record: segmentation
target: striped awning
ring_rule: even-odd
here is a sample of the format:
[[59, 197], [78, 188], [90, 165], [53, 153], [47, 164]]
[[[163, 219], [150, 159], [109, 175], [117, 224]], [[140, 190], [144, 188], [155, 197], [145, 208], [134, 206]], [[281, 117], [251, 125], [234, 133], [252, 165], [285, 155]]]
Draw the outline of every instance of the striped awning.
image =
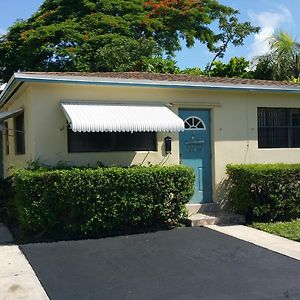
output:
[[184, 121], [164, 105], [115, 104], [82, 103], [71, 103], [65, 102], [60, 104], [64, 113], [69, 123], [70, 128], [75, 132], [178, 132], [184, 130]]

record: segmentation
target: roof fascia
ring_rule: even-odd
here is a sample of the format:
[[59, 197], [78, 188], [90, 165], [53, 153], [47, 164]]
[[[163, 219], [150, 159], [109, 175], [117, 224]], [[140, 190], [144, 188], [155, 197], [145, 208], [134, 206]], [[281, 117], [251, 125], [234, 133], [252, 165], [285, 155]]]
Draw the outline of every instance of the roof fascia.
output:
[[0, 95], [0, 107], [2, 107], [5, 103], [6, 102], [5, 99], [6, 99], [13, 93], [15, 93], [19, 86], [18, 85], [18, 80], [16, 80], [15, 75], [14, 73], [13, 75], [8, 82], [4, 89]]
[[271, 93], [275, 92], [284, 93], [300, 93], [300, 88], [279, 87], [268, 85], [269, 86], [248, 85], [242, 84], [236, 85], [216, 83], [189, 82], [173, 81], [162, 81], [134, 79], [107, 78], [75, 76], [61, 76], [39, 75], [19, 73], [15, 73], [11, 78], [0, 96], [0, 108], [4, 105], [11, 94], [11, 91], [16, 92], [14, 89], [19, 88], [20, 84], [25, 82], [32, 83], [56, 83], [73, 84], [90, 85], [113, 86], [147, 87], [150, 88], [164, 88], [187, 89], [217, 90], [240, 91], [264, 92]]
[[99, 78], [100, 77], [67, 76], [58, 76], [26, 74], [19, 73], [15, 73], [16, 78], [22, 79], [27, 82], [45, 82], [49, 83], [53, 82], [58, 83], [77, 84], [100, 85], [133, 86], [137, 87], [142, 86], [142, 87], [169, 88], [179, 88], [206, 89], [239, 90], [243, 90], [275, 92], [293, 92], [300, 93], [300, 88], [279, 87], [275, 86], [268, 85], [264, 86], [242, 84], [236, 85], [231, 84], [213, 83], [194, 82], [174, 81], [145, 80], [139, 79], [106, 78], [105, 77]]

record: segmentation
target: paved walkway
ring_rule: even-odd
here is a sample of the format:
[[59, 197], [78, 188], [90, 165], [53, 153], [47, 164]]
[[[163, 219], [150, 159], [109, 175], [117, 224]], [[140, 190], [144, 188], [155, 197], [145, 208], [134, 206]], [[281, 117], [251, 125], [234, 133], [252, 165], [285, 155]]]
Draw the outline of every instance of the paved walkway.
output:
[[0, 246], [0, 300], [15, 300], [19, 299], [30, 300], [49, 300], [39, 281], [30, 265], [21, 251], [18, 246]]
[[0, 223], [0, 300], [16, 300], [20, 299], [27, 300], [49, 300], [39, 281], [30, 265], [18, 246], [12, 245], [13, 241], [13, 238], [6, 226]]
[[270, 250], [287, 256], [295, 259], [300, 260], [300, 242], [292, 241], [288, 239], [271, 234], [249, 227], [241, 225], [227, 226], [210, 225], [206, 227], [231, 236], [254, 244], [259, 246]]

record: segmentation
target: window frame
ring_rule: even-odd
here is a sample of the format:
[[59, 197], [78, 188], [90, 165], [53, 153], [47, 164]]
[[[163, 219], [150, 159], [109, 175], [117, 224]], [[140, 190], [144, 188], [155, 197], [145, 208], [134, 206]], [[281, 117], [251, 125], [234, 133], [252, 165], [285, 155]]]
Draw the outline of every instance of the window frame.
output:
[[[152, 147], [148, 147], [143, 149], [139, 148], [132, 149], [128, 147], [127, 149], [123, 148], [117, 148], [116, 143], [117, 145], [117, 136], [124, 134], [130, 134], [130, 132], [94, 132], [96, 133], [88, 132], [83, 133], [77, 132], [73, 132], [71, 128], [67, 128], [67, 141], [68, 153], [97, 153], [120, 152], [158, 152], [157, 132], [135, 132], [131, 134], [145, 134], [149, 135], [152, 140]], [[84, 149], [80, 150], [74, 149], [74, 145], [71, 145], [71, 140], [72, 136], [76, 136], [76, 134], [80, 135], [81, 134], [87, 135], [91, 134], [95, 136], [99, 135], [103, 134], [109, 144], [102, 149]]]
[[[18, 155], [24, 155], [26, 151], [25, 144], [25, 116], [24, 111], [14, 117], [14, 126], [15, 154]], [[18, 119], [21, 118], [22, 118], [21, 126], [19, 128]]]
[[[300, 131], [300, 122], [299, 125], [293, 125], [293, 112], [297, 112], [299, 116], [299, 123], [300, 121], [300, 108], [275, 107], [258, 107], [257, 110], [257, 132], [258, 148], [261, 149], [276, 149], [280, 148], [285, 149], [295, 149], [300, 148], [300, 136], [298, 141], [294, 142], [294, 137], [297, 136], [293, 133], [296, 128]], [[286, 137], [287, 141], [286, 145], [282, 146], [283, 145], [261, 145], [263, 144], [262, 140], [262, 136], [260, 136], [260, 130], [262, 130], [263, 129], [284, 130], [284, 128], [287, 132]], [[268, 111], [275, 110], [284, 110], [286, 114], [286, 124], [284, 125], [260, 125], [260, 110], [264, 110]]]
[[9, 125], [7, 120], [6, 122], [4, 122], [5, 129], [4, 133], [5, 131], [4, 137], [4, 141], [5, 155], [9, 155], [10, 153], [9, 137]]

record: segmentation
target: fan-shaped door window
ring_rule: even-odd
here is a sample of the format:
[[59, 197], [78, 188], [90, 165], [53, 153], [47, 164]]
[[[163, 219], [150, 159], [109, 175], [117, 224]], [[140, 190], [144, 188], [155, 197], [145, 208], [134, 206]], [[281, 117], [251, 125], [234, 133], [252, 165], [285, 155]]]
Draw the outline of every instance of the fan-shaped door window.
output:
[[202, 119], [195, 116], [190, 116], [192, 117], [188, 117], [184, 122], [185, 126], [185, 130], [206, 130], [206, 128], [205, 124]]

